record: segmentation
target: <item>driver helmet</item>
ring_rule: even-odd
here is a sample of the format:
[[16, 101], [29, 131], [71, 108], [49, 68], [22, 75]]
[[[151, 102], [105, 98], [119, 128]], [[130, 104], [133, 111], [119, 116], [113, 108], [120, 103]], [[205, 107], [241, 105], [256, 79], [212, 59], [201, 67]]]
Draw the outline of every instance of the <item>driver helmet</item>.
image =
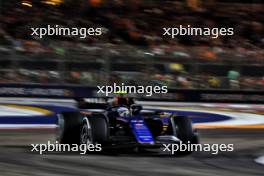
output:
[[126, 107], [119, 107], [117, 110], [118, 113], [120, 117], [128, 117], [130, 113], [129, 109]]

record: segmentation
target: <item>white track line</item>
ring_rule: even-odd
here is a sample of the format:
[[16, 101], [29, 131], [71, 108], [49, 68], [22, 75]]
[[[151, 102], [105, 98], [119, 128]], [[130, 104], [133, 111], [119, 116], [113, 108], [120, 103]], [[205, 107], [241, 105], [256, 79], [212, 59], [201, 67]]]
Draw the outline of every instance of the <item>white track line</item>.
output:
[[53, 124], [44, 124], [46, 125], [40, 124], [0, 124], [0, 128], [1, 130], [4, 129], [52, 129], [57, 128], [57, 125]]
[[40, 116], [45, 115], [47, 114], [38, 111], [26, 109], [19, 108], [6, 106], [0, 105], [0, 117], [2, 116], [6, 117], [6, 116], [10, 117], [8, 116], [24, 116], [22, 117], [27, 116]]
[[264, 156], [262, 156], [256, 159], [255, 160], [256, 163], [264, 165]]

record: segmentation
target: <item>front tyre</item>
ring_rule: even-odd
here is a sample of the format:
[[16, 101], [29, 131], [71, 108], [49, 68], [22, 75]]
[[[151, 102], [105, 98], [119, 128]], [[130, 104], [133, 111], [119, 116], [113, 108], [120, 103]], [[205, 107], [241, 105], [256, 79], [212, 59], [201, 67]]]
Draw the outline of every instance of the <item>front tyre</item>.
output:
[[183, 143], [187, 143], [189, 141], [190, 143], [194, 142], [193, 139], [195, 135], [192, 125], [191, 119], [185, 116], [175, 116], [171, 118], [171, 123], [173, 126], [173, 135], [174, 135], [180, 139]]
[[[168, 130], [171, 135], [173, 135], [179, 139], [180, 139], [183, 144], [198, 144], [199, 142], [198, 136], [192, 126], [192, 122], [191, 119], [185, 116], [172, 116], [170, 120], [169, 128]], [[187, 155], [192, 153], [192, 151], [178, 151], [177, 150], [176, 155]]]

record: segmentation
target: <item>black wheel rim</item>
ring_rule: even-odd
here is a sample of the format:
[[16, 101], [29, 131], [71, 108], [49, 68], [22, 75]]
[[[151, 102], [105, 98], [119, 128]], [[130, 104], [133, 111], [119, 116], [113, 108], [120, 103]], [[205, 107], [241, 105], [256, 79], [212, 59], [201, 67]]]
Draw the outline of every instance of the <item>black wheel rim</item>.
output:
[[92, 143], [91, 132], [91, 130], [87, 124], [84, 124], [81, 131], [81, 144], [88, 144]]

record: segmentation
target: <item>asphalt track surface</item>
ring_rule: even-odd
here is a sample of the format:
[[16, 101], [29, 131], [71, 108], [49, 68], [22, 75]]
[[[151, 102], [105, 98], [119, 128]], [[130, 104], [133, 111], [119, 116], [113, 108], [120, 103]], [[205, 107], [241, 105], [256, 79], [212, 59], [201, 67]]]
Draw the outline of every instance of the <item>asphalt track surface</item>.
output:
[[30, 152], [30, 148], [26, 147], [12, 146], [2, 146], [0, 149], [0, 176], [59, 176], [63, 175], [80, 176], [138, 176], [144, 176], [148, 175], [155, 176], [169, 176], [173, 175], [182, 176], [264, 176], [264, 165], [260, 165], [254, 162], [254, 159], [264, 154], [264, 129], [214, 129], [206, 130], [204, 129], [199, 131], [201, 136], [201, 143], [234, 143], [234, 152], [222, 152], [217, 155], [213, 155], [209, 153], [202, 152], [198, 152], [186, 157], [176, 157], [161, 153], [155, 153], [149, 152], [141, 154], [135, 153], [126, 153], [122, 152], [116, 153], [90, 153], [85, 155], [81, 155], [77, 153], [48, 153], [44, 155], [40, 155], [37, 153]]

